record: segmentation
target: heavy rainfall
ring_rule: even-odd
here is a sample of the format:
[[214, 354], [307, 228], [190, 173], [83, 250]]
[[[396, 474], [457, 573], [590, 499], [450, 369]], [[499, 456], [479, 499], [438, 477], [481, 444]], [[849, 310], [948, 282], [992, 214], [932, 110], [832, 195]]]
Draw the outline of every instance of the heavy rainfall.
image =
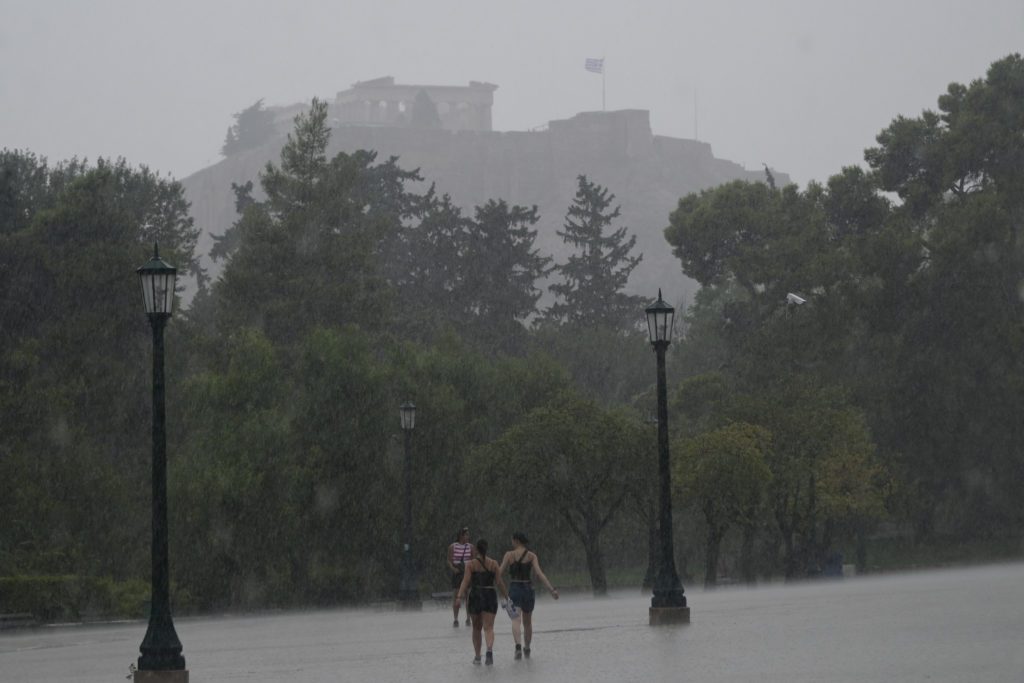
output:
[[0, 613], [0, 681], [473, 680], [487, 673], [536, 681], [1024, 681], [1024, 675], [1024, 275], [1024, 7], [1018, 2], [809, 3], [399, 2], [36, 3], [0, 0]]

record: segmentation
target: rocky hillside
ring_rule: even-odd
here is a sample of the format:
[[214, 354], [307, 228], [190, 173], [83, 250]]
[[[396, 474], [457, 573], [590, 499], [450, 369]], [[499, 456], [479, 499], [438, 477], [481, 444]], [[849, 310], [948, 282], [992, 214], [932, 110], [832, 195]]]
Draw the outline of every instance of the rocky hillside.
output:
[[[427, 182], [434, 182], [439, 192], [448, 194], [467, 211], [493, 197], [524, 205], [538, 205], [542, 219], [538, 227], [538, 247], [561, 262], [567, 252], [556, 232], [576, 191], [576, 175], [583, 174], [612, 190], [621, 206], [621, 223], [637, 235], [637, 248], [645, 256], [629, 281], [630, 292], [654, 298], [659, 287], [678, 304], [691, 297], [696, 285], [684, 277], [662, 234], [679, 197], [735, 179], [764, 180], [763, 170], [750, 171], [733, 162], [715, 158], [708, 143], [653, 135], [647, 111], [639, 110], [582, 113], [566, 120], [551, 121], [546, 130], [522, 132], [484, 132], [359, 125], [337, 125], [332, 131], [330, 152], [375, 149], [381, 157], [397, 156], [404, 168], [418, 168]], [[192, 215], [203, 232], [198, 249], [206, 255], [213, 243], [211, 235], [219, 235], [236, 220], [231, 183], [258, 182], [258, 175], [268, 161], [277, 161], [284, 133], [264, 145], [229, 157], [182, 180], [192, 207]], [[203, 261], [214, 278], [220, 266], [207, 258]], [[785, 174], [775, 173], [778, 184], [789, 181]]]

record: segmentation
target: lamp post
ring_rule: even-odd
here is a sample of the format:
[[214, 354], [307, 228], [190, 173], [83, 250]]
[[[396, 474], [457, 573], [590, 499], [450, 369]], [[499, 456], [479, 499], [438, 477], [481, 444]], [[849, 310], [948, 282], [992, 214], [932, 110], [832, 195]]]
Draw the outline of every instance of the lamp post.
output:
[[660, 546], [658, 571], [655, 580], [649, 615], [650, 625], [690, 622], [690, 612], [674, 562], [671, 496], [671, 481], [667, 419], [667, 395], [665, 365], [665, 353], [670, 343], [674, 318], [674, 308], [663, 300], [660, 289], [658, 300], [645, 309], [648, 325], [650, 341], [657, 356], [657, 402], [660, 500], [659, 519]]
[[404, 468], [405, 490], [404, 513], [404, 540], [401, 561], [401, 571], [399, 591], [399, 606], [403, 609], [410, 609], [417, 610], [423, 608], [419, 597], [411, 548], [412, 534], [412, 473], [411, 442], [412, 434], [415, 424], [415, 415], [416, 407], [411, 401], [407, 401], [400, 406], [401, 427], [404, 433]]
[[[180, 642], [174, 627], [170, 608], [169, 591], [169, 566], [167, 504], [167, 484], [164, 377], [164, 328], [172, 313], [176, 276], [176, 269], [159, 258], [158, 246], [154, 243], [154, 256], [137, 270], [142, 285], [144, 304], [153, 332], [152, 467], [152, 493], [151, 604], [148, 628], [140, 647], [136, 680], [188, 681], [188, 676]], [[147, 674], [156, 671], [163, 675]]]

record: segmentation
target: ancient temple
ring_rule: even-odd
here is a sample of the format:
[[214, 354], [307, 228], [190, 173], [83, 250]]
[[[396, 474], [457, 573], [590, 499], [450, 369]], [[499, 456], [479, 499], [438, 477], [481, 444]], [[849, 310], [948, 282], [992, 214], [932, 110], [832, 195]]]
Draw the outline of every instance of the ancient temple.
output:
[[471, 81], [468, 86], [449, 86], [396, 84], [393, 77], [388, 76], [367, 81], [357, 82], [349, 89], [338, 93], [332, 107], [332, 114], [339, 124], [397, 126], [409, 125], [418, 97], [422, 103], [425, 94], [436, 108], [441, 128], [453, 131], [473, 131], [484, 132], [492, 130], [492, 117], [493, 93], [498, 86], [490, 83]]

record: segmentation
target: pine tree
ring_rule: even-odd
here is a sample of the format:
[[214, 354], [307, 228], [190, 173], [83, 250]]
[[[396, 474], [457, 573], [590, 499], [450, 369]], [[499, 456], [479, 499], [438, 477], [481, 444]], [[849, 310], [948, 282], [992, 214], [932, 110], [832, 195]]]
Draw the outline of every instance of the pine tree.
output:
[[541, 294], [535, 283], [551, 272], [550, 257], [541, 256], [534, 245], [537, 232], [534, 227], [539, 219], [536, 206], [528, 208], [493, 200], [475, 208], [475, 218], [467, 224], [466, 251], [462, 260], [462, 275], [452, 298], [461, 305], [468, 332], [493, 350], [512, 352], [525, 329], [523, 323], [538, 312], [536, 306]]
[[595, 325], [616, 329], [632, 329], [638, 323], [643, 305], [642, 298], [622, 293], [630, 274], [642, 259], [642, 255], [630, 256], [636, 241], [635, 234], [626, 239], [627, 227], [620, 227], [606, 234], [606, 230], [620, 215], [620, 207], [610, 208], [616, 196], [581, 174], [578, 178], [578, 190], [565, 218], [564, 230], [556, 233], [575, 250], [566, 263], [557, 267], [563, 281], [549, 287], [558, 299], [546, 312], [548, 322]]
[[260, 146], [275, 135], [274, 117], [273, 112], [265, 109], [262, 98], [245, 109], [233, 115], [236, 122], [228, 130], [220, 152], [226, 157], [231, 156], [240, 152]]

